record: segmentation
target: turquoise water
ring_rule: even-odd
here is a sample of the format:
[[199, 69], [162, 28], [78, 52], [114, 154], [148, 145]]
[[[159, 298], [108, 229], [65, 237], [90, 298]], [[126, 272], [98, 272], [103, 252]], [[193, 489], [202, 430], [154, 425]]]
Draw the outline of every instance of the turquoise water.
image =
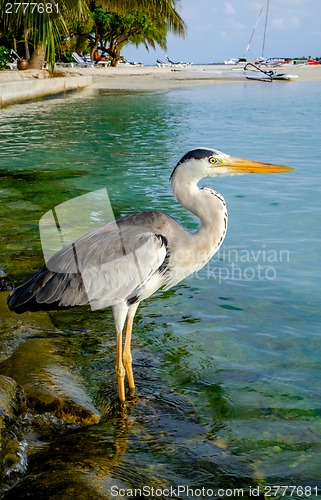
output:
[[[83, 95], [79, 94], [7, 108], [1, 111], [0, 134], [1, 218], [0, 222], [2, 257], [1, 265], [16, 282], [41, 266], [42, 257], [37, 224], [41, 216], [56, 205], [92, 190], [106, 187], [116, 216], [147, 209], [165, 210], [192, 230], [196, 221], [172, 198], [169, 179], [172, 168], [184, 153], [196, 146], [214, 147], [231, 155], [294, 166], [296, 171], [276, 176], [245, 176], [202, 181], [222, 193], [226, 199], [230, 217], [227, 237], [218, 255], [201, 271], [170, 292], [158, 295], [141, 305], [133, 341], [134, 370], [138, 379], [138, 398], [149, 403], [162, 423], [151, 425], [153, 411], [138, 402], [131, 416], [137, 427], [118, 463], [118, 474], [110, 474], [103, 484], [107, 491], [115, 477], [121, 477], [127, 486], [138, 482], [137, 459], [146, 467], [154, 464], [155, 481], [176, 484], [183, 481], [202, 486], [272, 484], [321, 485], [320, 310], [320, 123], [320, 82], [273, 83], [243, 82], [154, 93], [100, 92]], [[78, 368], [88, 381], [88, 389], [95, 396], [104, 397], [106, 376], [113, 380], [113, 329], [110, 313], [81, 311], [56, 314], [55, 324], [70, 336], [70, 342], [83, 343], [84, 357], [78, 359]], [[101, 442], [118, 428], [115, 420], [79, 435], [86, 442]], [[60, 443], [71, 461], [80, 459], [66, 441]], [[170, 418], [172, 407], [183, 408], [175, 426]], [[124, 480], [126, 467], [133, 468], [132, 478]], [[192, 409], [198, 423], [192, 424], [187, 415]], [[160, 445], [154, 449], [149, 443], [152, 438]]]

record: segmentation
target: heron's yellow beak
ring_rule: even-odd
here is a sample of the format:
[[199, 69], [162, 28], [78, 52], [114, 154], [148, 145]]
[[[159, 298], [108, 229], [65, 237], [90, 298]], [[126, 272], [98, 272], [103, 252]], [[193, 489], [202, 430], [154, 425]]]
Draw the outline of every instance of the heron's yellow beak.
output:
[[294, 168], [286, 166], [275, 164], [263, 163], [240, 158], [228, 157], [222, 166], [227, 168], [229, 172], [237, 174], [246, 173], [250, 173], [265, 174], [285, 172], [289, 171], [294, 170]]

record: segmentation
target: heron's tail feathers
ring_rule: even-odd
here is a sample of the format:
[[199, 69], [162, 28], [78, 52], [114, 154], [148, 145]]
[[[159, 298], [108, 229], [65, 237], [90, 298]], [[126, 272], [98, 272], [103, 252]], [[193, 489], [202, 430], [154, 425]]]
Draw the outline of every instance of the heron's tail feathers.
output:
[[26, 311], [33, 311], [39, 309], [37, 306], [37, 295], [39, 291], [46, 282], [52, 277], [52, 273], [49, 273], [46, 267], [44, 266], [33, 276], [29, 278], [16, 287], [11, 293], [8, 298], [8, 303], [9, 309], [17, 313], [22, 313]]
[[75, 274], [60, 274], [50, 271], [44, 266], [34, 275], [16, 287], [11, 293], [8, 298], [8, 305], [11, 310], [19, 314], [27, 311], [50, 310], [70, 307], [76, 305], [83, 305], [89, 302], [79, 275]]

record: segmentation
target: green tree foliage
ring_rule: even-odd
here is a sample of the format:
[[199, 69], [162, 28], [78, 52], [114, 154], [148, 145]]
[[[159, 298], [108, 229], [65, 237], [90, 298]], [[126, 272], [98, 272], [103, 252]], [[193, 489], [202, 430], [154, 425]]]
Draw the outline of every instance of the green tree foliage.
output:
[[121, 57], [121, 51], [127, 43], [133, 43], [137, 45], [143, 43], [146, 48], [152, 47], [155, 48], [156, 44], [160, 45], [162, 48], [166, 48], [166, 38], [168, 27], [168, 23], [163, 18], [154, 18], [148, 13], [137, 10], [122, 14], [107, 11], [100, 7], [95, 7], [91, 16], [92, 24], [89, 24], [86, 30], [82, 24], [76, 28], [75, 34], [81, 37], [85, 37], [89, 40], [92, 54], [98, 49], [109, 55], [112, 66], [116, 66]]
[[49, 63], [53, 67], [55, 60], [55, 55], [56, 51], [64, 37], [68, 36], [67, 22], [71, 19], [76, 19], [80, 20], [89, 15], [88, 0], [25, 0], [25, 2], [13, 2], [9, 3], [5, 0], [0, 0], [0, 11], [2, 14], [0, 20], [0, 32], [23, 33], [24, 40], [30, 40], [36, 52], [40, 51]]
[[139, 10], [148, 14], [155, 18], [164, 20], [167, 24], [168, 31], [178, 35], [184, 35], [186, 27], [178, 12], [178, 9], [180, 5], [180, 0], [100, 0], [99, 2], [93, 2], [102, 7], [106, 10], [119, 13], [120, 14], [125, 14], [134, 10]]
[[5, 69], [6, 69], [6, 66], [9, 61], [9, 51], [6, 47], [2, 46], [0, 46], [0, 70]]
[[[35, 54], [44, 59], [53, 67], [59, 48], [70, 35], [71, 26], [82, 26], [82, 33], [89, 33], [88, 27], [95, 25], [95, 21], [92, 17], [93, 12], [97, 9], [120, 16], [118, 20], [123, 30], [122, 37], [118, 32], [116, 36], [115, 19], [100, 19], [103, 25], [109, 24], [114, 26], [109, 36], [114, 36], [109, 41], [111, 46], [116, 43], [115, 56], [117, 60], [117, 51], [126, 44], [125, 37], [126, 29], [131, 42], [136, 44], [143, 43], [147, 46], [152, 46], [157, 43], [163, 46], [166, 40], [166, 33], [170, 31], [180, 35], [184, 34], [185, 26], [183, 21], [176, 10], [179, 0], [43, 0], [26, 0], [20, 3], [9, 3], [5, 0], [0, 0], [0, 37], [6, 33], [12, 33], [13, 37], [22, 36], [24, 41], [30, 41]], [[136, 33], [127, 27], [136, 25]], [[91, 46], [95, 45], [91, 40]], [[13, 8], [8, 8], [9, 4]]]

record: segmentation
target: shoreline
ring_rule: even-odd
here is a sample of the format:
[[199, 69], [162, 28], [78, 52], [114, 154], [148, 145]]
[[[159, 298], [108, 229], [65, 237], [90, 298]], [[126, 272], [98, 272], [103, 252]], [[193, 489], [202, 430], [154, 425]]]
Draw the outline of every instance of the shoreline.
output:
[[[241, 82], [248, 81], [238, 75], [236, 70], [243, 70], [243, 65], [236, 66], [218, 65], [196, 65], [184, 67], [167, 67], [128, 65], [130, 66], [83, 68], [79, 67], [67, 68], [57, 68], [55, 77], [50, 77], [48, 71], [27, 70], [23, 71], [13, 70], [0, 71], [0, 105], [4, 106], [65, 92], [69, 90], [73, 90], [85, 88], [120, 90], [143, 90], [147, 91], [162, 90], [195, 86]], [[304, 81], [321, 81], [321, 65], [312, 66], [308, 65], [292, 65], [287, 64], [274, 68], [267, 68], [279, 73], [289, 73], [298, 75], [297, 83]], [[283, 82], [284, 85], [290, 82]]]
[[70, 91], [81, 90], [87, 87], [91, 87], [93, 80], [91, 76], [82, 76], [77, 78], [70, 76], [65, 76], [61, 78], [40, 78], [36, 80], [32, 79], [16, 80], [3, 83], [0, 78], [0, 108], [10, 105], [48, 97]]
[[[221, 84], [249, 81], [237, 74], [237, 70], [243, 70], [243, 65], [238, 66], [216, 65], [194, 65], [181, 68], [165, 67], [166, 68], [150, 67], [141, 67], [129, 66], [112, 68], [108, 67], [103, 69], [97, 68], [90, 69], [90, 73], [93, 77], [93, 86], [96, 88], [110, 88], [110, 90], [162, 90], [204, 85]], [[308, 81], [321, 81], [321, 65], [316, 66], [300, 65], [283, 65], [276, 68], [267, 68], [279, 73], [289, 73], [299, 75], [295, 82]], [[69, 69], [85, 75], [88, 68], [83, 69], [71, 68]], [[293, 82], [282, 82], [284, 84]]]

